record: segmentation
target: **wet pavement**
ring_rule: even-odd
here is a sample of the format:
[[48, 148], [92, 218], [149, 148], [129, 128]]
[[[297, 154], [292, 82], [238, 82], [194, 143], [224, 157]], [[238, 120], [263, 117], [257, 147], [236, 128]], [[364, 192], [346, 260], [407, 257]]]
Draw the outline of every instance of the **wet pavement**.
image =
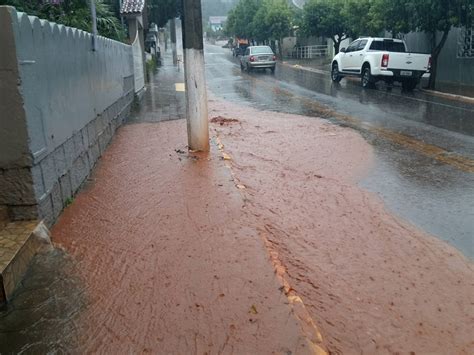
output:
[[57, 247], [55, 250], [35, 256], [21, 284], [15, 292], [13, 300], [9, 303], [0, 308], [0, 354], [10, 354], [71, 353], [72, 349], [77, 349], [80, 344], [77, 331], [80, 313], [86, 309], [88, 304], [88, 298], [85, 285], [78, 277], [77, 263], [67, 252]]
[[[165, 66], [159, 69], [141, 107], [128, 125], [120, 129], [85, 188], [68, 207], [53, 230], [53, 242], [63, 247], [36, 258], [13, 301], [0, 312], [0, 352], [217, 353], [304, 353], [316, 344], [327, 345], [333, 353], [471, 353], [473, 346], [468, 325], [472, 315], [473, 265], [452, 248], [388, 213], [378, 196], [393, 210], [422, 229], [447, 240], [467, 255], [472, 255], [472, 185], [473, 132], [459, 133], [460, 127], [468, 122], [473, 107], [440, 99], [430, 108], [432, 99], [419, 93], [409, 96], [393, 90], [364, 92], [349, 82], [334, 88], [326, 79], [281, 66], [273, 78], [269, 73], [241, 73], [230, 53], [220, 48], [207, 46], [206, 54], [211, 116], [219, 118], [211, 124], [212, 150], [211, 155], [187, 154], [183, 114], [182, 95], [172, 83], [181, 81], [182, 72]], [[258, 111], [252, 107], [298, 114], [294, 115]], [[222, 117], [238, 119], [221, 125]], [[434, 112], [433, 125], [425, 112]], [[456, 118], [452, 124], [443, 114]], [[159, 99], [161, 89], [168, 100]]]
[[263, 109], [325, 118], [339, 125], [352, 127], [360, 132], [375, 149], [375, 164], [369, 175], [360, 182], [362, 186], [379, 194], [389, 208], [402, 217], [424, 230], [452, 244], [469, 257], [474, 257], [474, 104], [446, 99], [420, 92], [404, 93], [398, 86], [388, 91], [382, 83], [376, 90], [362, 90], [357, 81], [344, 80], [339, 84], [333, 84], [326, 73], [310, 72], [284, 65], [278, 65], [275, 76], [267, 72], [242, 73], [236, 60], [227, 49], [210, 45], [206, 47], [206, 68], [209, 88], [216, 96], [242, 105]]
[[292, 289], [300, 296], [321, 332], [330, 354], [471, 354], [474, 346], [470, 332], [465, 325], [471, 320], [474, 289], [474, 272], [472, 263], [453, 247], [396, 217], [386, 209], [379, 195], [371, 192], [357, 184], [374, 166], [374, 148], [356, 131], [317, 118], [264, 111], [214, 99], [210, 106], [212, 115], [237, 119], [238, 123], [213, 127], [231, 158], [233, 175], [245, 186], [244, 193], [247, 209], [259, 219], [261, 233], [268, 241], [268, 246], [276, 255]]
[[[179, 82], [182, 74], [170, 65], [158, 69], [150, 90], [145, 93], [144, 108], [136, 110], [128, 125], [120, 128], [83, 189], [65, 210], [52, 230], [52, 239], [58, 249], [49, 253], [38, 255], [14, 296], [13, 301], [0, 311], [0, 353], [207, 353], [314, 353], [323, 346], [321, 336], [305, 308], [275, 273], [263, 240], [258, 234], [256, 217], [242, 208], [244, 202], [232, 174], [221, 155], [218, 143], [213, 139], [211, 154], [187, 154], [186, 121], [177, 119], [182, 115], [181, 96], [173, 82]], [[160, 100], [161, 91], [169, 100]]]
[[184, 83], [184, 77], [182, 64], [175, 67], [169, 63], [170, 59], [169, 53], [166, 53], [165, 61], [164, 65], [158, 66], [156, 72], [148, 72], [149, 82], [147, 86], [147, 90], [139, 105], [135, 109], [131, 117], [129, 122], [159, 122], [185, 118], [185, 94], [180, 85]]

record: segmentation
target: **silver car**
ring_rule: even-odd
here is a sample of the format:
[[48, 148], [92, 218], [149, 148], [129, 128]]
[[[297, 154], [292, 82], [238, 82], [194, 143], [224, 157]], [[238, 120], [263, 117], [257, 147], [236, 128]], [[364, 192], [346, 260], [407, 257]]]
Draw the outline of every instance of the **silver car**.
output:
[[276, 57], [272, 50], [269, 46], [248, 46], [244, 53], [240, 58], [240, 64], [241, 70], [246, 70], [249, 72], [254, 69], [264, 69], [268, 68], [271, 69], [271, 72], [274, 73], [276, 64]]

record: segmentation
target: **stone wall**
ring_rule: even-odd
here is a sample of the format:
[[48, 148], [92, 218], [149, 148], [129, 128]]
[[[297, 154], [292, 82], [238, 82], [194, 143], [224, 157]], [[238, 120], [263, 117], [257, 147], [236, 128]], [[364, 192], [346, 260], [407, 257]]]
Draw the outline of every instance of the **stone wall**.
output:
[[128, 116], [134, 96], [133, 56], [132, 47], [103, 37], [98, 37], [96, 51], [92, 51], [90, 34], [83, 31], [48, 22], [16, 11], [10, 7], [0, 6], [0, 200], [0, 207], [6, 207], [12, 220], [42, 218], [50, 225], [69, 202], [84, 181], [112, 138], [116, 130]]

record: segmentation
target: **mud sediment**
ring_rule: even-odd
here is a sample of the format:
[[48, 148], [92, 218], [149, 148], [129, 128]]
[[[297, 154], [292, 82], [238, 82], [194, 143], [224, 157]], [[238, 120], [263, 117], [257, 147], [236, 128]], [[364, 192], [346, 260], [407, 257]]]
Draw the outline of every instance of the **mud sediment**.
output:
[[330, 353], [394, 353], [469, 354], [474, 350], [470, 328], [474, 290], [473, 265], [461, 253], [446, 243], [426, 234], [387, 211], [379, 197], [357, 186], [357, 181], [369, 171], [373, 160], [371, 147], [354, 131], [308, 117], [256, 111], [216, 101], [210, 105], [211, 116], [232, 114], [240, 122], [239, 126], [212, 126], [232, 160], [231, 165], [234, 176], [247, 189], [243, 190], [247, 210], [258, 219], [260, 233], [268, 242], [269, 249], [277, 254], [289, 284], [301, 297], [328, 346]]

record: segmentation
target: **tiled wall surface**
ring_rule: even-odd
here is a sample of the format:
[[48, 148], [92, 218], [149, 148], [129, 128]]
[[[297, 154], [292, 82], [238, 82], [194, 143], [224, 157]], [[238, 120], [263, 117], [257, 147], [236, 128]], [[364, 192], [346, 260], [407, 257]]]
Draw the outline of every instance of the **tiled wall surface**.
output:
[[[38, 204], [38, 217], [45, 220], [46, 225], [51, 225], [56, 219], [60, 213], [87, 178], [98, 159], [103, 153], [114, 135], [116, 130], [129, 115], [134, 96], [133, 85], [128, 94], [119, 100], [81, 130], [76, 133], [62, 145], [32, 168], [33, 185], [39, 199]], [[30, 212], [30, 206], [10, 206], [10, 217], [15, 220], [22, 219]]]

